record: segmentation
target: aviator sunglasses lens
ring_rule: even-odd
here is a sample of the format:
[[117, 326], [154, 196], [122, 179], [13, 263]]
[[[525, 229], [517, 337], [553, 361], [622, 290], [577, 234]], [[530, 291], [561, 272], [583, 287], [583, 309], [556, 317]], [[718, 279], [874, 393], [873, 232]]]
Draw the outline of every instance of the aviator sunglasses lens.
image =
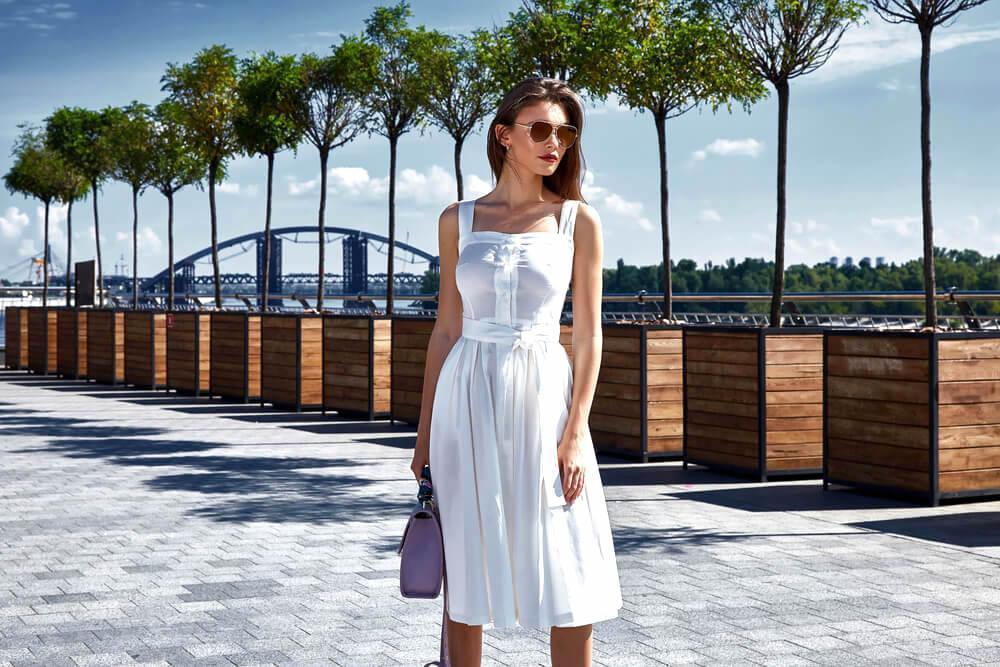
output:
[[[544, 121], [537, 121], [531, 125], [530, 135], [534, 142], [544, 142], [551, 134], [554, 127], [551, 123]], [[575, 128], [565, 125], [560, 125], [557, 131], [557, 135], [558, 139], [563, 146], [567, 148], [572, 145], [576, 138], [577, 132]]]

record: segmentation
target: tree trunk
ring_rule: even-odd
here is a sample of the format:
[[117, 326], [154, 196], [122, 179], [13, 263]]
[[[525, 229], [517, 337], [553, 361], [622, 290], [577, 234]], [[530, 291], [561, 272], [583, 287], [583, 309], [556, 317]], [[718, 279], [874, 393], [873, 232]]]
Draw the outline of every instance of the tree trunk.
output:
[[464, 142], [464, 139], [459, 138], [455, 140], [454, 153], [454, 164], [457, 186], [457, 195], [459, 201], [463, 200], [464, 196], [463, 176], [461, 166], [461, 153]]
[[214, 280], [214, 287], [215, 303], [216, 309], [222, 309], [221, 281], [218, 252], [217, 217], [215, 197], [215, 190], [219, 167], [219, 159], [213, 158], [210, 163], [209, 168], [209, 194], [212, 257]]
[[169, 189], [167, 193], [168, 213], [168, 310], [173, 310], [175, 303], [174, 293], [175, 289], [174, 246], [174, 232], [173, 228], [174, 218], [174, 212], [173, 191]]
[[933, 223], [931, 193], [931, 160], [930, 127], [931, 102], [930, 98], [929, 71], [931, 48], [932, 25], [920, 26], [921, 44], [920, 84], [921, 88], [921, 178], [923, 249], [926, 327], [937, 328], [935, 262], [933, 236]]
[[66, 303], [67, 308], [72, 307], [72, 302], [70, 294], [71, 288], [72, 249], [72, 216], [73, 198], [67, 204], [67, 242], [66, 265], [65, 275]]
[[266, 202], [265, 223], [263, 269], [262, 275], [263, 283], [259, 292], [262, 296], [260, 308], [262, 312], [266, 312], [269, 304], [269, 290], [271, 243], [272, 201], [273, 183], [274, 153], [268, 153], [267, 158], [267, 183]]
[[777, 192], [777, 208], [774, 273], [772, 299], [770, 313], [770, 327], [781, 327], [781, 310], [783, 299], [785, 261], [784, 257], [786, 220], [786, 189], [789, 98], [789, 84], [787, 80], [781, 80], [774, 83], [778, 94], [779, 109], [778, 126]]
[[43, 259], [43, 307], [47, 306], [48, 285], [50, 254], [49, 249], [49, 222], [50, 200], [45, 200], [44, 223], [44, 236]]
[[137, 201], [138, 197], [138, 188], [133, 187], [132, 195], [133, 215], [133, 219], [132, 234], [133, 238], [132, 271], [132, 293], [133, 291], [132, 306], [133, 310], [138, 309], [138, 278], [137, 255], [138, 219]]
[[662, 318], [669, 321], [673, 319], [672, 300], [672, 266], [670, 244], [669, 221], [669, 201], [668, 168], [666, 142], [666, 111], [654, 112], [654, 119], [657, 131], [660, 174], [660, 202], [661, 238], [663, 266], [662, 291], [663, 295]]
[[97, 179], [91, 179], [91, 191], [93, 202], [93, 210], [95, 234], [96, 257], [97, 273], [97, 283], [98, 303], [102, 308], [104, 305], [103, 276], [101, 246], [101, 238], [99, 230], [98, 204], [97, 200], [98, 196], [98, 184]]
[[394, 208], [395, 192], [395, 179], [397, 159], [397, 147], [398, 137], [390, 135], [390, 162], [389, 185], [389, 237], [387, 261], [386, 306], [386, 315], [391, 318], [393, 314], [393, 304], [395, 292], [394, 287], [394, 262], [395, 240], [395, 212]]
[[320, 184], [321, 189], [318, 222], [318, 270], [317, 303], [316, 307], [317, 311], [322, 312], [323, 306], [323, 295], [325, 284], [324, 276], [325, 272], [325, 212], [327, 189], [327, 169], [329, 149], [321, 149], [320, 154], [321, 173]]

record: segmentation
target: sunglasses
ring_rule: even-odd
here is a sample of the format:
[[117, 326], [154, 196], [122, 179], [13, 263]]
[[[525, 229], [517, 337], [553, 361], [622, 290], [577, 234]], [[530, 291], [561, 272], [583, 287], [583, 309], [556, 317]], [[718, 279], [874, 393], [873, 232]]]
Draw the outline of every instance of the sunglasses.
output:
[[514, 122], [513, 124], [528, 128], [530, 137], [534, 142], [539, 143], [546, 141], [552, 134], [555, 130], [559, 142], [566, 149], [572, 146], [576, 140], [578, 134], [578, 130], [574, 125], [562, 124], [557, 125], [547, 121], [539, 120], [528, 124]]

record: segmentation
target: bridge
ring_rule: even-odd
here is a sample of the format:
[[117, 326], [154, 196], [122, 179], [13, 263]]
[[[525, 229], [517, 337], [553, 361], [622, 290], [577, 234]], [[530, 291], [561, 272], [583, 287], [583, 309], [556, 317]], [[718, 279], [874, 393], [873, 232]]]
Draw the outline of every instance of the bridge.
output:
[[[368, 269], [368, 254], [369, 248], [387, 256], [389, 239], [381, 234], [343, 227], [326, 227], [324, 241], [328, 243], [340, 241], [342, 246], [343, 272], [324, 274], [329, 294], [371, 293], [385, 290], [387, 276], [384, 271], [369, 274]], [[272, 229], [269, 286], [269, 293], [278, 294], [287, 288], [315, 286], [319, 277], [314, 273], [284, 273], [282, 264], [284, 242], [297, 243], [318, 243], [319, 226], [291, 226]], [[260, 293], [263, 279], [265, 232], [259, 231], [235, 237], [219, 243], [220, 262], [253, 250], [256, 254], [255, 273], [225, 273], [220, 276], [223, 285], [248, 286], [252, 292]], [[175, 288], [178, 293], [197, 291], [197, 286], [213, 284], [212, 274], [200, 275], [196, 274], [196, 263], [211, 257], [212, 250], [210, 246], [175, 262]], [[440, 271], [440, 258], [410, 244], [396, 240], [396, 257], [412, 264], [426, 263], [428, 269], [435, 273]], [[141, 289], [144, 293], [167, 291], [169, 272], [168, 268], [153, 276], [142, 280]], [[407, 290], [421, 288], [424, 273], [395, 272], [395, 284]], [[222, 253], [227, 250], [234, 250], [223, 257]]]

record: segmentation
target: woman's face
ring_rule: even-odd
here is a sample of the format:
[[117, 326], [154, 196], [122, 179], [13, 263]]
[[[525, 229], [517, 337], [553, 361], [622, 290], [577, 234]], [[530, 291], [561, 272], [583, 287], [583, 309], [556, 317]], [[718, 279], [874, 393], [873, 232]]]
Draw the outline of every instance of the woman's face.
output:
[[515, 119], [515, 124], [508, 126], [497, 124], [496, 130], [500, 143], [506, 147], [506, 158], [524, 167], [541, 176], [551, 175], [556, 171], [567, 148], [558, 140], [554, 130], [544, 141], [536, 142], [531, 138], [529, 126], [535, 121], [544, 120], [556, 125], [569, 123], [569, 119], [562, 106], [557, 102], [542, 101], [523, 107]]

